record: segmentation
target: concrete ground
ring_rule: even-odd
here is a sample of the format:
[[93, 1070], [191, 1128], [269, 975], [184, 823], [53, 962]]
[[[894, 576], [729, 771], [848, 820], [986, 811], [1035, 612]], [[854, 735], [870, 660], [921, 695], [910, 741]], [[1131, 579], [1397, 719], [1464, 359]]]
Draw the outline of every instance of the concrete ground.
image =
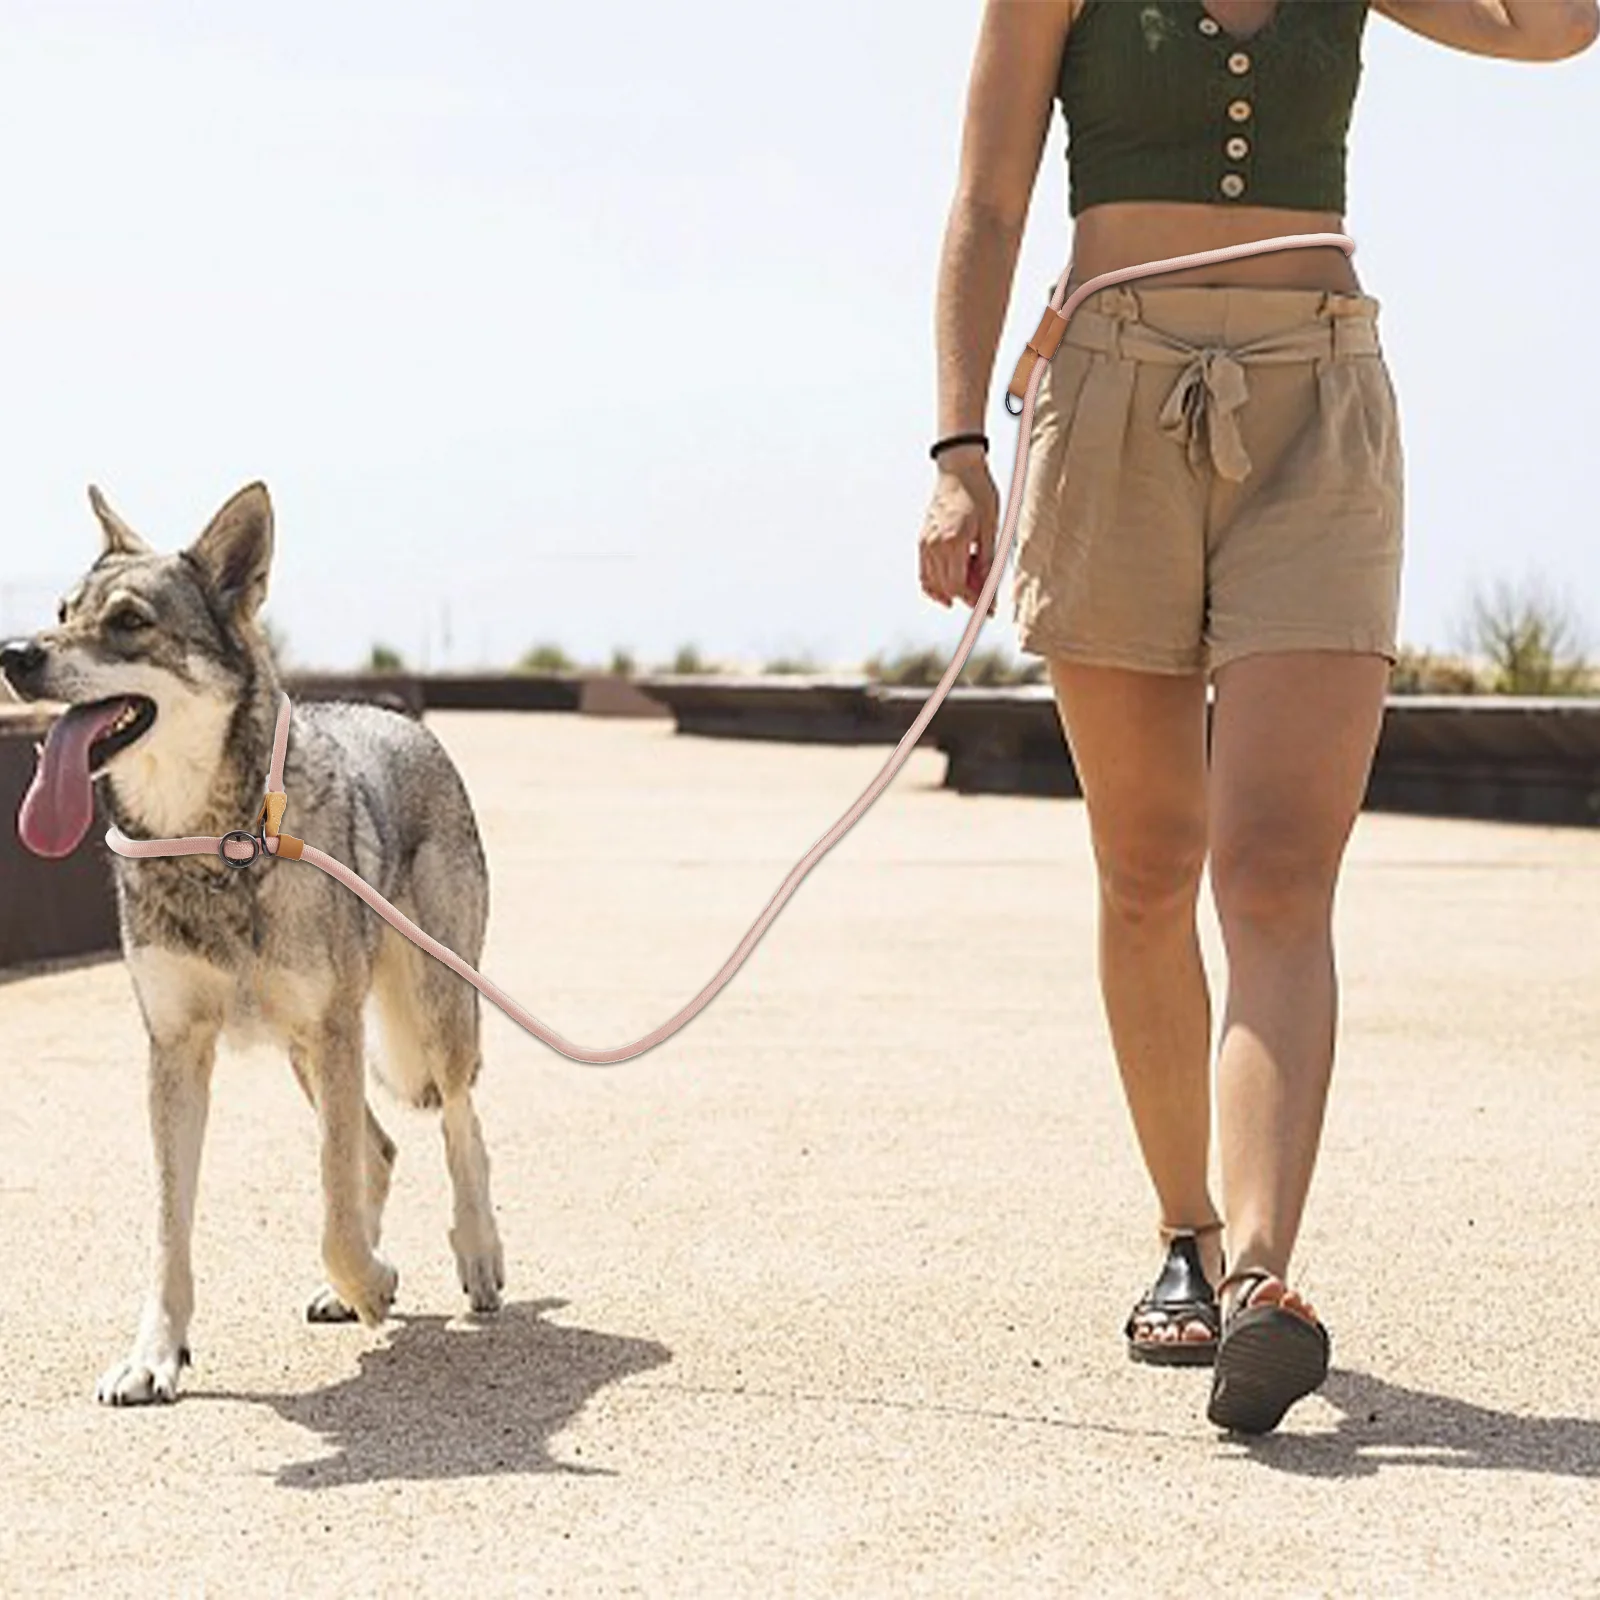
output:
[[[0, 1591], [7, 1595], [1475, 1595], [1582, 1595], [1600, 1592], [1600, 1349], [1593, 1289], [1600, 1222], [1600, 834], [1370, 815], [1359, 822], [1341, 895], [1342, 1050], [1299, 1271], [1335, 1336], [1335, 1372], [1275, 1438], [1224, 1441], [1203, 1421], [1205, 1374], [1152, 1372], [1125, 1361], [1120, 1323], [1156, 1265], [1152, 1218], [1098, 1008], [1086, 818], [1078, 802], [961, 798], [939, 791], [940, 757], [920, 751], [890, 792], [814, 874], [726, 993], [682, 1034], [638, 1061], [598, 1072], [567, 1063], [490, 1010], [482, 1097], [510, 1278], [507, 1310], [485, 1326], [459, 1315], [440, 1140], [425, 1115], [378, 1104], [402, 1149], [385, 1240], [402, 1278], [396, 1317], [384, 1333], [305, 1325], [320, 1232], [313, 1125], [284, 1063], [263, 1052], [221, 1060], [202, 1185], [194, 1369], [177, 1407], [114, 1412], [93, 1403], [93, 1381], [134, 1332], [152, 1220], [139, 1017], [120, 963], [0, 984], [7, 1091], [0, 1114], [0, 1349]], [[683, 740], [661, 725], [473, 713], [433, 717], [480, 805], [495, 877], [488, 973], [569, 1037], [591, 1045], [634, 1038], [676, 1009], [714, 972], [795, 861], [877, 771], [886, 752]], [[1221, 951], [1208, 909], [1203, 934], [1214, 973]]]

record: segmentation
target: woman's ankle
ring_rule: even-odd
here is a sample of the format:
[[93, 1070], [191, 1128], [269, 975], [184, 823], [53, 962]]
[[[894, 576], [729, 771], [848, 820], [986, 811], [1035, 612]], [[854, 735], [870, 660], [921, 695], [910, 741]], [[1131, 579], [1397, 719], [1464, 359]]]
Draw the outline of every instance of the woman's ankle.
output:
[[1199, 1220], [1179, 1222], [1162, 1221], [1159, 1225], [1159, 1235], [1168, 1246], [1176, 1238], [1190, 1235], [1194, 1238], [1202, 1269], [1208, 1282], [1214, 1286], [1222, 1277], [1225, 1263], [1224, 1224], [1214, 1208], [1207, 1204], [1191, 1214]]

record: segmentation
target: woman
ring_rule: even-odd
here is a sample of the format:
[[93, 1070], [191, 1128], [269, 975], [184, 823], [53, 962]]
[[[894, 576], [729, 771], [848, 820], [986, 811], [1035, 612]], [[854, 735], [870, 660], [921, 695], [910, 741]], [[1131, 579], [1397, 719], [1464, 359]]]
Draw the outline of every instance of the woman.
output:
[[[1265, 1433], [1326, 1375], [1330, 1343], [1313, 1307], [1285, 1282], [1317, 1151], [1334, 1049], [1337, 991], [1330, 918], [1340, 860], [1364, 794], [1395, 649], [1401, 554], [1402, 459], [1395, 400], [1377, 337], [1378, 302], [1364, 294], [1347, 256], [1335, 247], [1288, 250], [1138, 280], [1094, 293], [1075, 314], [1037, 395], [1014, 589], [1022, 648], [1044, 657], [1087, 805], [1099, 883], [1099, 968], [1109, 1027], [1137, 1138], [1155, 1190], [1166, 1264], [1125, 1327], [1130, 1355], [1147, 1362], [1214, 1365], [1208, 1416], [1222, 1428]], [[993, 362], [1038, 165], [1057, 96], [1068, 127], [1073, 287], [1117, 268], [1274, 236], [1343, 231], [1346, 135], [1358, 82], [1367, 0], [988, 0], [970, 87], [959, 182], [939, 268], [937, 484], [919, 542], [922, 590], [939, 603], [975, 603], [991, 562], [999, 505], [982, 434]], [[1543, 62], [1578, 53], [1597, 36], [1597, 0], [1372, 0], [1371, 9], [1429, 39], [1472, 53]], [[1206, 857], [1229, 966], [1217, 1070], [1222, 1212], [1208, 1185], [1210, 1008], [1194, 916]], [[1207, 754], [1206, 679], [1215, 686]]]

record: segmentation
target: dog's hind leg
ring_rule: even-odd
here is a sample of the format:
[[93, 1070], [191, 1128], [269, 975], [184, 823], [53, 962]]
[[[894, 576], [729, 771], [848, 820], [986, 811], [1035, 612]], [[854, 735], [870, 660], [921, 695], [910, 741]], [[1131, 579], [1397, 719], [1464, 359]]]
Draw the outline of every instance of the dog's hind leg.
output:
[[470, 1092], [464, 1088], [443, 1098], [442, 1125], [447, 1164], [453, 1186], [453, 1220], [449, 1235], [463, 1289], [474, 1312], [487, 1313], [499, 1310], [504, 1282], [503, 1252], [494, 1218], [489, 1192], [489, 1160]]
[[[365, 1108], [366, 1140], [364, 1149], [365, 1205], [368, 1238], [373, 1250], [377, 1249], [380, 1241], [383, 1213], [390, 1187], [398, 1148], [374, 1115], [369, 1101]], [[346, 1323], [358, 1320], [355, 1312], [343, 1302], [330, 1286], [323, 1285], [306, 1307], [306, 1320], [315, 1323]], [[312, 1107], [317, 1107], [315, 1086], [308, 1072], [303, 1047], [295, 1046], [290, 1049], [290, 1062], [296, 1078]]]
[[[374, 966], [374, 988], [385, 1045], [381, 1070], [394, 1087], [418, 1106], [440, 1106], [446, 1158], [453, 1189], [453, 1217], [449, 1236], [461, 1283], [475, 1312], [497, 1311], [504, 1282], [504, 1259], [489, 1192], [489, 1160], [471, 1095], [480, 1064], [478, 995], [462, 978], [389, 929]], [[481, 942], [481, 910], [458, 893], [453, 902], [442, 893], [432, 897], [432, 926], [445, 929], [439, 936], [473, 961]], [[420, 850], [413, 880], [423, 899], [430, 882], [428, 852]], [[430, 923], [410, 905], [404, 909], [426, 928]], [[454, 943], [449, 936], [452, 911], [459, 924]]]
[[388, 1315], [397, 1285], [397, 1274], [373, 1249], [370, 1181], [366, 1153], [374, 1123], [366, 1106], [362, 1019], [359, 1006], [343, 1005], [325, 1014], [315, 1037], [309, 1041], [301, 1064], [313, 1087], [313, 1098], [321, 1128], [321, 1161], [324, 1208], [323, 1254], [329, 1286], [336, 1297], [370, 1327], [381, 1323]]
[[112, 1406], [175, 1400], [181, 1369], [189, 1363], [188, 1332], [194, 1304], [191, 1252], [192, 1226], [218, 1028], [214, 1018], [165, 1019], [147, 993], [140, 991], [151, 1036], [147, 1099], [157, 1170], [158, 1214], [155, 1276], [129, 1356], [106, 1370], [97, 1387], [97, 1399]]

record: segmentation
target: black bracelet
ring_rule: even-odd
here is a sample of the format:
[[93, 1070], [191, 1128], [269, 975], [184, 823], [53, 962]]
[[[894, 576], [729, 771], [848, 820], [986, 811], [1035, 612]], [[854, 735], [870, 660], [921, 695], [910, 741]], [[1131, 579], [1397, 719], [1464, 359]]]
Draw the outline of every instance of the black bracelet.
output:
[[978, 443], [987, 453], [989, 442], [986, 435], [981, 432], [971, 431], [952, 434], [938, 440], [929, 448], [929, 457], [936, 460], [943, 450], [967, 443]]

